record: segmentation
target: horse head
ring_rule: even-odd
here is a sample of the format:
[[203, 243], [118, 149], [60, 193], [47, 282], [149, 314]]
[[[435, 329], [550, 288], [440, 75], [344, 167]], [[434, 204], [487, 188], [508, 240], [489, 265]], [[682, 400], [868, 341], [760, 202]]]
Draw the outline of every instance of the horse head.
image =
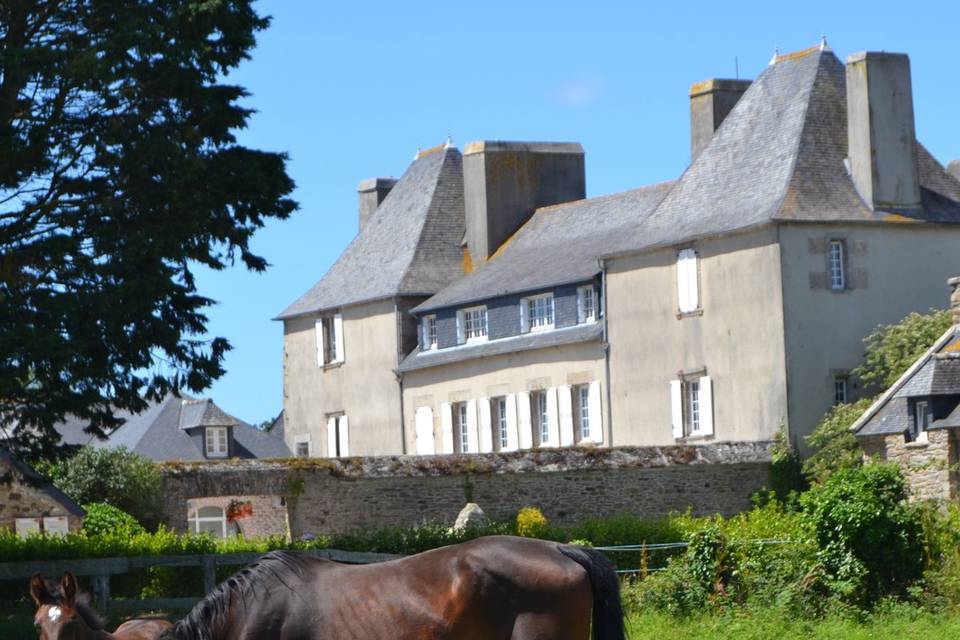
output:
[[30, 582], [30, 595], [38, 607], [34, 621], [40, 640], [84, 640], [95, 637], [95, 629], [100, 629], [95, 618], [82, 600], [78, 598], [78, 588], [76, 579], [71, 573], [65, 572], [56, 586], [39, 575], [34, 575]]

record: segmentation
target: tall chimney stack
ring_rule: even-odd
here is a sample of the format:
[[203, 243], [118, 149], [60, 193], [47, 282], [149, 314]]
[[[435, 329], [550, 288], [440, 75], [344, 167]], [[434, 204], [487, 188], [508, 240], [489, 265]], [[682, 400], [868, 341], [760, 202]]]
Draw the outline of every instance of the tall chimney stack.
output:
[[359, 215], [359, 229], [363, 229], [383, 201], [397, 182], [395, 178], [380, 177], [369, 179], [361, 180], [357, 189], [358, 193]]
[[960, 182], [960, 159], [958, 159], [950, 162], [947, 167], [947, 171], [955, 178]]
[[697, 158], [700, 153], [709, 143], [713, 135], [751, 84], [750, 80], [710, 79], [692, 85], [689, 92], [690, 102], [691, 144], [691, 162]]
[[848, 129], [848, 154], [851, 176], [861, 196], [871, 208], [886, 210], [909, 210], [921, 208], [909, 57], [905, 54], [878, 52], [861, 52], [847, 58], [846, 73]]
[[585, 178], [584, 151], [579, 143], [479, 141], [466, 144], [463, 156], [464, 188], [467, 245], [472, 262], [478, 265], [490, 257], [504, 241], [530, 217], [536, 208], [585, 198]]

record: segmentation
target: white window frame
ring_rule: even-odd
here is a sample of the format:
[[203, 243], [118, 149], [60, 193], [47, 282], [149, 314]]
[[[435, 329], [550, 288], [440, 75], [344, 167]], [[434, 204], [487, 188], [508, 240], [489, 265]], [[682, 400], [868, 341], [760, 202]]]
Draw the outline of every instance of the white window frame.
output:
[[929, 400], [917, 400], [914, 405], [914, 418], [911, 427], [911, 437], [910, 441], [922, 443], [928, 442], [928, 438], [927, 431], [932, 421], [932, 402]]
[[[208, 505], [203, 507], [193, 507], [188, 515], [188, 524], [191, 531], [196, 535], [201, 534], [200, 523], [220, 523], [221, 533], [219, 539], [227, 539], [227, 531], [226, 510], [222, 507], [214, 505]], [[216, 517], [212, 516], [200, 516], [199, 513], [203, 509], [219, 509], [220, 515]]]
[[848, 389], [848, 376], [844, 375], [834, 375], [834, 405], [846, 404], [849, 400]]
[[546, 390], [539, 391], [535, 394], [537, 422], [538, 446], [552, 445], [550, 438], [550, 417], [549, 404]]
[[[311, 457], [312, 451], [311, 438], [309, 434], [299, 435], [294, 437], [294, 450], [293, 452], [295, 457]], [[302, 456], [299, 452], [300, 445], [306, 445], [306, 454]]]
[[424, 351], [437, 349], [438, 345], [436, 315], [428, 315], [422, 317], [421, 324], [421, 344]]
[[344, 362], [343, 326], [342, 317], [339, 313], [318, 318], [315, 323], [318, 366], [322, 367]]
[[205, 452], [207, 458], [226, 458], [229, 454], [229, 434], [228, 427], [224, 426], [210, 426], [204, 428]]
[[677, 251], [677, 266], [676, 270], [678, 303], [679, 314], [697, 313], [701, 308], [699, 285], [699, 261], [696, 249], [688, 247]]
[[329, 458], [342, 458], [349, 457], [349, 423], [346, 413], [327, 414], [327, 445]]
[[488, 324], [487, 307], [484, 305], [461, 309], [458, 312], [458, 333], [459, 343], [464, 344], [483, 342], [488, 341]]
[[833, 239], [829, 241], [828, 266], [828, 278], [831, 291], [842, 291], [846, 289], [845, 265], [846, 261], [845, 248], [845, 242], [841, 239]]
[[586, 440], [592, 440], [593, 438], [591, 431], [590, 396], [590, 389], [589, 385], [583, 385], [576, 388], [577, 412], [579, 427], [579, 436], [581, 441]]
[[458, 448], [457, 453], [473, 453], [470, 448], [469, 427], [469, 415], [467, 402], [454, 403], [454, 431]]
[[527, 297], [522, 300], [522, 304], [525, 312], [521, 314], [522, 320], [525, 320], [525, 324], [522, 328], [524, 332], [535, 332], [552, 330], [555, 326], [555, 303], [553, 293], [547, 293]]
[[508, 413], [506, 396], [501, 396], [493, 399], [495, 420], [496, 432], [494, 440], [497, 446], [498, 451], [509, 450], [510, 446]]
[[701, 412], [700, 383], [699, 379], [685, 381], [684, 388], [684, 400], [686, 412], [686, 416], [685, 420], [686, 426], [685, 433], [688, 435], [695, 435], [701, 431]]
[[597, 309], [597, 292], [595, 286], [589, 285], [587, 286], [582, 286], [577, 289], [577, 299], [578, 323], [584, 323], [595, 322], [598, 316]]

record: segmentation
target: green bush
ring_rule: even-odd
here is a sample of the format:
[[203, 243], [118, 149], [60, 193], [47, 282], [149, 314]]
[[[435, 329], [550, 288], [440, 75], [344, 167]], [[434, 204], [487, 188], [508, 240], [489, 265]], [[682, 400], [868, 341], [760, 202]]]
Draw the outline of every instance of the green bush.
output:
[[118, 508], [108, 504], [100, 503], [91, 503], [83, 506], [86, 513], [83, 523], [83, 530], [88, 536], [95, 537], [113, 533], [120, 535], [133, 535], [143, 533], [144, 529], [134, 517]]
[[54, 485], [78, 503], [108, 503], [132, 515], [140, 522], [151, 527], [157, 522], [160, 511], [162, 477], [156, 465], [150, 460], [123, 448], [96, 448], [87, 445], [70, 457], [60, 461], [40, 465], [39, 470], [50, 478]]
[[812, 482], [824, 482], [840, 470], [862, 466], [863, 453], [849, 427], [873, 404], [875, 398], [861, 398], [853, 403], [836, 405], [827, 412], [806, 440], [814, 451], [803, 463], [803, 471]]
[[868, 387], [879, 393], [890, 386], [953, 324], [949, 310], [932, 310], [927, 314], [912, 313], [896, 324], [879, 326], [864, 339], [866, 350], [864, 363], [852, 372]]
[[874, 463], [858, 468], [843, 469], [832, 476], [823, 484], [815, 486], [802, 497], [801, 501], [819, 550], [818, 556], [829, 577], [834, 581], [833, 588], [847, 603], [870, 604], [883, 595], [905, 593], [906, 587], [919, 577], [924, 568], [924, 539], [919, 511], [907, 503], [907, 490], [901, 471], [896, 465]]

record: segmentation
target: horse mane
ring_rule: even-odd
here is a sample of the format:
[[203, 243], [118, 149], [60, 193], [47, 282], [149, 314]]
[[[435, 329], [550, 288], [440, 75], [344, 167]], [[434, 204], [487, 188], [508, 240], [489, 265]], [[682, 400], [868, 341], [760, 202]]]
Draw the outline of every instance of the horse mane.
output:
[[[81, 592], [76, 595], [73, 608], [77, 614], [90, 629], [97, 631], [104, 630], [104, 623], [100, 615], [93, 610], [89, 603], [89, 594], [85, 592]], [[45, 579], [48, 591], [60, 603], [64, 603], [64, 595], [59, 582], [47, 579]]]
[[259, 558], [220, 584], [200, 601], [184, 618], [159, 636], [159, 640], [213, 640], [219, 630], [227, 620], [233, 595], [239, 596], [246, 606], [247, 597], [256, 597], [258, 586], [266, 591], [276, 586], [274, 581], [291, 590], [295, 589], [289, 580], [302, 578], [304, 572], [303, 567], [305, 556], [285, 551], [273, 551]]

